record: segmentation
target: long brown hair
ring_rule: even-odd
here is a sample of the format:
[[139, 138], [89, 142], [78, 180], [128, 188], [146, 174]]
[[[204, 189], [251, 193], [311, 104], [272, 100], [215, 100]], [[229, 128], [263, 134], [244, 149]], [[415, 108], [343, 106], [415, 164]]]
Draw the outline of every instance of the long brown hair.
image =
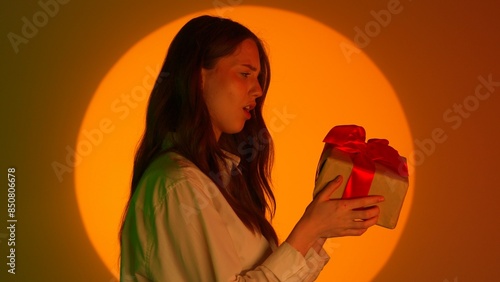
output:
[[[162, 148], [162, 144], [169, 132], [175, 132], [176, 136], [171, 149], [190, 160], [204, 173], [212, 179], [240, 219], [252, 232], [259, 232], [270, 241], [278, 242], [276, 233], [267, 217], [273, 218], [275, 210], [275, 200], [271, 187], [271, 169], [273, 161], [273, 142], [262, 116], [262, 109], [270, 81], [270, 67], [268, 57], [260, 39], [246, 27], [229, 19], [207, 16], [201, 16], [191, 20], [183, 26], [171, 43], [165, 61], [149, 99], [146, 121], [146, 128], [135, 157], [130, 197], [131, 199], [142, 176], [149, 164], [161, 154], [165, 152]], [[252, 118], [246, 122], [242, 131], [235, 134], [222, 134], [217, 142], [213, 129], [208, 110], [202, 95], [201, 84], [201, 68], [212, 69], [220, 58], [232, 54], [244, 39], [253, 39], [258, 47], [261, 70], [257, 78], [264, 94], [256, 99], [257, 106], [253, 109]], [[222, 187], [219, 164], [225, 157], [222, 149], [239, 156], [241, 160], [238, 169], [231, 173], [231, 180], [227, 188]]]

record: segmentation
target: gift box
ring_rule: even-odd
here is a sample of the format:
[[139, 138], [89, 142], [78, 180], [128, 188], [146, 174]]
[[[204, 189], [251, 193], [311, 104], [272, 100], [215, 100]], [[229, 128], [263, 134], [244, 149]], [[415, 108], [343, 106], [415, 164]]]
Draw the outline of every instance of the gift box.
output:
[[371, 139], [365, 142], [365, 129], [355, 125], [342, 125], [333, 127], [323, 141], [325, 146], [318, 164], [315, 183], [314, 196], [338, 175], [342, 175], [344, 179], [341, 186], [331, 195], [332, 199], [363, 197], [369, 195], [384, 195], [385, 201], [378, 204], [380, 213], [377, 225], [392, 229], [396, 227], [399, 216], [409, 184], [408, 179], [408, 169], [406, 159], [390, 146], [388, 141], [384, 139]]

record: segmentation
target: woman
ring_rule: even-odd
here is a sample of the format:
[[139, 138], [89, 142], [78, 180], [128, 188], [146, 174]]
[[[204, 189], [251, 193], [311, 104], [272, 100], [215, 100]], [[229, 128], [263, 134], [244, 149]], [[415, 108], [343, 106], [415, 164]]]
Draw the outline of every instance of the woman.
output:
[[342, 182], [341, 176], [328, 185], [311, 203], [287, 239], [280, 245], [275, 231], [268, 220], [274, 213], [275, 201], [271, 188], [270, 178], [274, 146], [261, 114], [270, 81], [270, 68], [268, 58], [260, 40], [245, 27], [231, 20], [207, 16], [201, 16], [190, 21], [183, 27], [172, 41], [160, 75], [150, 97], [146, 121], [146, 129], [135, 159], [130, 198], [121, 231], [121, 281], [314, 281], [329, 258], [322, 248], [326, 238], [351, 235], [361, 235], [369, 227], [376, 223], [379, 211], [375, 204], [381, 201], [381, 197], [373, 196], [347, 200], [330, 200], [329, 196]]

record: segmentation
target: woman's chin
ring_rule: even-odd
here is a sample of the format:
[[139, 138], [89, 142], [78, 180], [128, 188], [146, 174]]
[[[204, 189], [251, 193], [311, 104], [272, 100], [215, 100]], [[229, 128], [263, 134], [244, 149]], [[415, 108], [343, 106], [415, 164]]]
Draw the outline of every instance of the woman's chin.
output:
[[244, 124], [240, 125], [242, 126], [239, 126], [229, 129], [224, 132], [227, 134], [235, 134], [239, 133], [243, 130], [244, 126]]

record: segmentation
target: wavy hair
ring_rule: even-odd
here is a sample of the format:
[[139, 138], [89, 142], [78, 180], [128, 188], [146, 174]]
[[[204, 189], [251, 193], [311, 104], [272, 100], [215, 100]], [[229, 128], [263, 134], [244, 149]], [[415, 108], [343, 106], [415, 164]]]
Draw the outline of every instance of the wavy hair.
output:
[[[253, 232], [260, 232], [268, 240], [278, 243], [277, 235], [270, 222], [275, 212], [275, 200], [271, 187], [271, 170], [273, 162], [273, 142], [262, 116], [262, 109], [270, 81], [270, 66], [268, 57], [260, 39], [246, 27], [229, 19], [207, 16], [201, 16], [191, 20], [182, 27], [171, 43], [165, 60], [150, 97], [147, 111], [145, 131], [135, 156], [129, 203], [143, 174], [150, 163], [163, 153], [162, 145], [168, 133], [175, 131], [176, 135], [171, 149], [193, 162], [202, 172], [212, 179], [242, 222]], [[218, 142], [213, 129], [208, 109], [202, 94], [201, 79], [201, 68], [212, 69], [220, 58], [233, 54], [243, 40], [252, 39], [257, 44], [261, 69], [258, 79], [263, 94], [256, 99], [256, 106], [253, 110], [252, 118], [246, 122], [241, 132], [234, 134], [222, 133]], [[222, 187], [220, 180], [220, 163], [225, 157], [223, 150], [239, 156], [241, 160], [238, 169], [232, 172], [229, 187]]]

